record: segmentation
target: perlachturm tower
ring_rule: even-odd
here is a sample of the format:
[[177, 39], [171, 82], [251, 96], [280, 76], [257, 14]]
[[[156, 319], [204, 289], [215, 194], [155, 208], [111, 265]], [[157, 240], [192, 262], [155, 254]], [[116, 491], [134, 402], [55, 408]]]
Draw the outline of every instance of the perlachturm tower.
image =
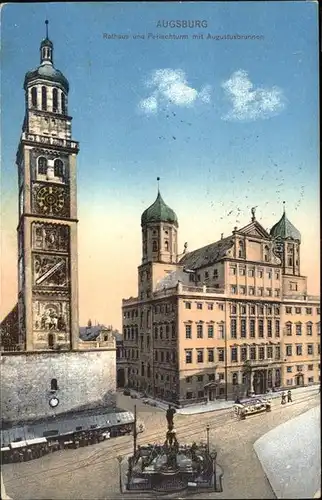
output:
[[68, 108], [69, 83], [63, 74], [54, 67], [54, 46], [48, 35], [48, 24], [46, 20], [46, 36], [40, 45], [40, 64], [35, 70], [27, 72], [24, 82], [25, 100], [25, 114], [17, 155], [19, 195], [18, 248], [18, 304], [1, 324], [2, 337], [6, 342], [1, 348], [1, 415], [4, 422], [9, 425], [70, 412], [78, 412], [95, 407], [113, 408], [115, 404], [116, 388], [116, 353], [115, 342], [112, 337], [94, 345], [79, 340], [78, 301], [76, 159], [79, 150], [78, 143], [72, 139], [71, 118]]

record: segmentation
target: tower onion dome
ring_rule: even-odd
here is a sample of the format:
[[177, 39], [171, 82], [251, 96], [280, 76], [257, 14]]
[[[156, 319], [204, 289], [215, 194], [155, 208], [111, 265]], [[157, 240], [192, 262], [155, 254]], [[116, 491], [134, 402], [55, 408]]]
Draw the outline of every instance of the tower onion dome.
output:
[[144, 211], [141, 217], [141, 226], [142, 226], [148, 223], [164, 222], [176, 225], [178, 228], [178, 220], [176, 215], [174, 211], [170, 207], [166, 205], [159, 191], [157, 197], [154, 203]]
[[24, 85], [25, 91], [29, 85], [34, 82], [40, 79], [49, 81], [55, 83], [61, 84], [61, 85], [68, 94], [69, 89], [69, 85], [68, 81], [62, 73], [62, 72], [56, 69], [53, 64], [53, 45], [52, 41], [48, 37], [48, 21], [46, 21], [46, 37], [42, 41], [40, 45], [40, 65], [37, 69], [27, 72], [25, 76]]
[[301, 235], [300, 233], [295, 227], [288, 219], [286, 215], [285, 210], [280, 220], [272, 227], [270, 231], [270, 235], [274, 238], [291, 239], [301, 241]]

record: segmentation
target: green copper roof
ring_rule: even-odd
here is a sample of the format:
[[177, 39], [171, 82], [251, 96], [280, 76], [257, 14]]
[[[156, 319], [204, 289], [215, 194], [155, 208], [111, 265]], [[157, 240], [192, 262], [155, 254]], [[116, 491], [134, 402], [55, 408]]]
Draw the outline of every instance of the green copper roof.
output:
[[152, 222], [166, 222], [178, 226], [178, 222], [177, 217], [174, 211], [169, 207], [165, 203], [161, 195], [158, 191], [158, 195], [154, 203], [148, 208], [144, 211], [141, 217], [141, 225]]
[[54, 68], [52, 64], [45, 64], [40, 66], [35, 70], [27, 72], [25, 78], [24, 85], [24, 89], [26, 89], [27, 84], [35, 80], [39, 79], [46, 80], [50, 81], [54, 83], [60, 83], [67, 92], [69, 91], [69, 84], [67, 80], [63, 74], [58, 70]]
[[294, 240], [298, 240], [301, 241], [301, 235], [300, 233], [295, 227], [288, 219], [285, 212], [284, 212], [282, 217], [281, 218], [272, 228], [269, 234], [275, 238], [279, 237], [283, 239], [290, 238]]

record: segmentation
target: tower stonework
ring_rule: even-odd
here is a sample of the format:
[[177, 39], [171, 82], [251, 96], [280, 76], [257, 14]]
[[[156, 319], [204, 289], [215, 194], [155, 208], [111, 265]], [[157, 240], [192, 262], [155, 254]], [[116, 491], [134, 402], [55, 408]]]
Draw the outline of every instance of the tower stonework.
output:
[[79, 150], [78, 143], [71, 139], [71, 118], [68, 114], [68, 97], [69, 85], [62, 73], [53, 67], [53, 44], [47, 37], [40, 44], [40, 65], [37, 69], [26, 74], [24, 83], [25, 97], [25, 116], [17, 156], [18, 177], [19, 181], [18, 268], [19, 283], [18, 288], [18, 303], [20, 340], [26, 351], [33, 351], [53, 349], [77, 349], [78, 337], [77, 220], [76, 177], [76, 157]]
[[53, 43], [49, 40], [48, 35], [40, 44], [40, 65], [36, 70], [27, 72], [24, 80], [25, 102], [25, 115], [16, 160], [18, 171], [19, 203], [18, 240], [18, 304], [1, 324], [1, 332], [5, 332], [6, 345], [1, 347], [1, 415], [3, 424], [8, 426], [69, 413], [80, 414], [85, 410], [102, 407], [113, 411], [116, 403], [116, 352], [115, 339], [111, 337], [100, 343], [81, 341], [79, 337], [78, 302], [76, 159], [79, 149], [78, 143], [72, 139], [71, 120], [68, 111], [68, 80], [53, 65]]

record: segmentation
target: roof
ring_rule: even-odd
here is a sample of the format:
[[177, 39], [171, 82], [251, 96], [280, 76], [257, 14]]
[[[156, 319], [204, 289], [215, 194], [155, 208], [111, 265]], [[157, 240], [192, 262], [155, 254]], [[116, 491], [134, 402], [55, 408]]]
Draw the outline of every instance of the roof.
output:
[[174, 224], [178, 227], [178, 221], [177, 217], [175, 213], [164, 201], [159, 191], [157, 197], [154, 203], [144, 211], [141, 217], [141, 224], [142, 226], [147, 223], [152, 222], [165, 222], [169, 223]]
[[180, 264], [192, 270], [211, 265], [226, 256], [227, 251], [233, 246], [233, 237], [229, 236], [230, 237], [225, 238], [206, 246], [188, 253], [183, 256], [180, 261]]
[[177, 269], [177, 270], [169, 272], [168, 274], [157, 281], [155, 289], [156, 292], [166, 289], [170, 288], [174, 288], [180, 281], [183, 285], [189, 285], [189, 275], [188, 273], [183, 271], [183, 269]]
[[68, 93], [69, 89], [69, 85], [68, 81], [62, 73], [62, 72], [54, 68], [54, 67], [49, 61], [44, 64], [40, 65], [37, 69], [27, 72], [25, 76], [24, 85], [24, 89], [26, 90], [27, 85], [33, 81], [38, 79], [47, 80], [54, 83], [60, 83]]
[[281, 237], [279, 238], [285, 239], [289, 238], [294, 240], [298, 240], [301, 241], [301, 234], [298, 230], [288, 219], [285, 212], [284, 212], [281, 218], [272, 228], [269, 234], [275, 238]]
[[116, 340], [122, 340], [123, 338], [122, 334], [118, 331], [116, 330], [112, 330], [104, 325], [93, 325], [95, 326], [87, 327], [89, 326], [83, 327], [79, 327], [79, 336], [82, 340], [87, 341], [95, 340], [100, 334], [103, 331], [111, 331], [111, 332], [113, 336]]

